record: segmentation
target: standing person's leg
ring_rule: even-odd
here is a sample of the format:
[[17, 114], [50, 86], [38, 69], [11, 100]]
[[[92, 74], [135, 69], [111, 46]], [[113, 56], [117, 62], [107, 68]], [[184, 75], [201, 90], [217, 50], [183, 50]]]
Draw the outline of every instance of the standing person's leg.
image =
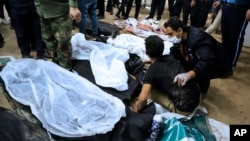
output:
[[207, 19], [210, 8], [211, 10], [212, 4], [212, 0], [206, 0], [208, 1], [203, 1], [200, 6], [199, 9], [199, 16], [197, 21], [198, 23], [197, 22], [198, 27], [204, 27], [206, 24]]
[[10, 0], [3, 0], [4, 2], [5, 8], [9, 17], [11, 18], [10, 6], [9, 1]]
[[4, 1], [2, 0], [0, 0], [0, 18], [3, 19], [5, 18], [4, 13]]
[[115, 7], [119, 8], [119, 0], [113, 0], [113, 7]]
[[191, 7], [190, 19], [191, 21], [191, 26], [198, 27], [198, 23], [199, 19], [198, 20], [200, 9], [201, 8], [199, 8], [201, 3], [199, 2], [201, 1], [196, 1], [196, 2], [195, 6]]
[[36, 50], [36, 57], [42, 59], [46, 56], [43, 55], [45, 55], [45, 51], [46, 47], [44, 41], [42, 40], [41, 31], [40, 19], [38, 14], [35, 9], [31, 12], [30, 20], [31, 18], [31, 23], [32, 27], [31, 25], [32, 32], [31, 32], [35, 46]]
[[149, 15], [146, 19], [153, 19], [155, 14], [158, 2], [158, 0], [153, 0], [151, 1], [151, 5], [150, 9], [151, 7]]
[[[97, 8], [99, 11], [98, 16], [97, 14], [98, 18], [102, 19], [106, 17], [104, 16], [105, 14], [105, 7], [104, 0], [97, 0], [97, 6], [98, 4]], [[92, 3], [91, 1], [90, 3]]]
[[13, 16], [13, 20], [15, 20], [15, 32], [17, 40], [18, 46], [19, 47], [21, 52], [22, 58], [30, 58], [31, 49], [30, 44], [30, 26], [30, 18], [28, 14], [21, 14], [15, 13], [17, 14]]
[[72, 21], [67, 14], [63, 16], [60, 16], [56, 18], [53, 18], [52, 22], [51, 20], [51, 26], [52, 32], [57, 42], [57, 46], [56, 50], [58, 62], [59, 65], [68, 70], [71, 70], [72, 68], [71, 58], [72, 56], [72, 50], [70, 42], [72, 31]]
[[95, 11], [97, 4], [97, 0], [92, 0], [92, 3], [89, 8], [88, 12], [91, 20], [92, 26], [92, 37], [95, 38], [97, 37], [98, 33], [98, 21], [97, 17], [96, 10]]
[[125, 16], [124, 15], [123, 19], [127, 19], [128, 18], [133, 4], [134, 0], [128, 0], [126, 7]]
[[137, 19], [138, 19], [139, 14], [141, 6], [141, 1], [143, 0], [135, 0], [135, 3], [136, 5], [134, 18]]
[[182, 7], [183, 11], [183, 22], [186, 26], [187, 25], [189, 18], [190, 13], [191, 11], [190, 0], [183, 0], [183, 5], [182, 3], [183, 9]]
[[157, 21], [160, 21], [161, 19], [161, 17], [163, 13], [165, 8], [166, 0], [160, 0], [158, 1], [158, 5], [157, 8], [158, 6], [157, 11]]
[[174, 13], [174, 1], [176, 0], [168, 0], [168, 8], [169, 14], [169, 18], [174, 16], [173, 11]]
[[57, 46], [57, 42], [55, 37], [54, 36], [52, 32], [52, 28], [50, 24], [50, 21], [52, 20], [43, 18], [40, 17], [41, 27], [42, 38], [46, 46], [46, 48], [48, 51], [48, 52], [52, 59], [52, 61], [58, 64], [57, 54], [56, 50]]
[[106, 11], [111, 13], [109, 14], [112, 15], [113, 15], [113, 0], [108, 0], [106, 7]]
[[221, 6], [216, 7], [212, 6], [211, 9], [211, 25], [213, 23], [214, 19], [215, 19], [217, 14], [221, 8]]
[[183, 0], [175, 0], [175, 2], [173, 6], [173, 16], [175, 16], [179, 18], [180, 18], [180, 15], [182, 10], [183, 4]]
[[121, 12], [123, 17], [125, 14], [124, 10], [126, 5], [128, 1], [129, 0], [122, 0], [122, 2], [115, 16], [117, 16], [114, 18], [118, 19], [122, 18], [120, 17], [121, 15], [120, 16]]
[[[245, 30], [248, 23], [245, 18], [245, 15], [248, 8], [247, 6], [243, 6], [239, 7], [223, 5], [222, 10], [221, 28], [222, 36], [222, 47], [223, 45], [224, 52], [223, 56], [225, 56], [226, 60], [227, 68], [228, 72], [232, 74], [232, 71], [235, 69], [237, 61], [243, 45]], [[231, 22], [233, 21], [238, 21], [236, 22]]]
[[217, 14], [213, 22], [213, 23], [204, 31], [210, 34], [211, 33], [217, 29], [221, 24], [221, 18], [222, 14], [221, 9], [220, 9]]
[[81, 13], [81, 20], [79, 24], [79, 32], [85, 34], [86, 34], [86, 28], [87, 24], [86, 26], [88, 14], [88, 9], [90, 6], [91, 2], [90, 0], [86, 1], [88, 0], [81, 1], [79, 0], [78, 3], [78, 7]]
[[[11, 17], [10, 14], [11, 16], [10, 12], [9, 1], [7, 0], [2, 0], [3, 2], [3, 7], [2, 5], [4, 11], [4, 6], [6, 10], [9, 17]], [[10, 24], [10, 22], [4, 14], [4, 13], [3, 11], [2, 19], [2, 23], [6, 24]]]

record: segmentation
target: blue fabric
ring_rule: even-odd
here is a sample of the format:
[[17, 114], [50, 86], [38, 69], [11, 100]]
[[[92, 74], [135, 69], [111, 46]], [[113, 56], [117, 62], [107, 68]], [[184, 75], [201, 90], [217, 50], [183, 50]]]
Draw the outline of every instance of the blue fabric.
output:
[[250, 0], [220, 0], [223, 2], [230, 3], [238, 5], [246, 5], [247, 6], [248, 5], [249, 7], [250, 3]]
[[86, 30], [87, 22], [88, 15], [91, 20], [92, 26], [92, 35], [95, 39], [97, 37], [98, 33], [98, 20], [96, 12], [97, 2], [97, 0], [78, 0], [78, 7], [81, 12], [82, 16], [79, 26], [79, 32], [86, 34]]
[[236, 0], [225, 0], [226, 2], [231, 3], [236, 3]]

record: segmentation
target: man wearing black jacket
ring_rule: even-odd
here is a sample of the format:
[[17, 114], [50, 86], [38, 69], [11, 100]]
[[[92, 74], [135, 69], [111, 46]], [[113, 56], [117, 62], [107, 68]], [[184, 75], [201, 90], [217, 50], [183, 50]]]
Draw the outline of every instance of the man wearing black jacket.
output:
[[220, 43], [210, 35], [203, 31], [195, 27], [189, 26], [184, 25], [183, 22], [176, 17], [171, 17], [164, 25], [166, 32], [170, 37], [174, 39], [175, 43], [180, 44], [176, 47], [172, 47], [170, 52], [182, 63], [187, 73], [182, 73], [175, 76], [174, 83], [176, 83], [181, 87], [185, 85], [190, 79], [195, 79], [199, 86], [202, 94], [206, 94], [210, 85], [210, 79], [217, 78], [221, 77], [226, 72], [225, 65], [222, 54], [222, 47]]

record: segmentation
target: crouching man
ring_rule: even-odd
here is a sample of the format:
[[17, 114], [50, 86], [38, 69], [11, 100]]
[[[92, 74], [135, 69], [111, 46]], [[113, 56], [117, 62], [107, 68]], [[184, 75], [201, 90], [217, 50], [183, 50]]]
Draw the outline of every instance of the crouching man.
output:
[[149, 98], [156, 102], [171, 112], [174, 112], [182, 114], [187, 115], [193, 112], [200, 103], [200, 90], [198, 86], [195, 81], [191, 80], [187, 82], [183, 87], [177, 85], [174, 81], [175, 76], [181, 73], [185, 73], [186, 72], [183, 67], [182, 64], [171, 55], [163, 55], [164, 44], [163, 40], [159, 37], [155, 35], [151, 35], [145, 39], [146, 53], [150, 59], [151, 64], [148, 69], [144, 77], [143, 81], [143, 85], [140, 93], [136, 101], [132, 105], [133, 110], [136, 112], [140, 112], [147, 105], [147, 101]]

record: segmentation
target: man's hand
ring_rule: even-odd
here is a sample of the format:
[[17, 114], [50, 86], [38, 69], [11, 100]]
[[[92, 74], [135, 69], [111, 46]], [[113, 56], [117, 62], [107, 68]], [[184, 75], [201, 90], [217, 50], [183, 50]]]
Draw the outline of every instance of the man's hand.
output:
[[213, 7], [216, 8], [221, 5], [220, 1], [217, 1], [213, 3]]
[[191, 76], [187, 73], [181, 73], [177, 75], [176, 75], [174, 79], [174, 83], [176, 83], [177, 81], [178, 86], [182, 87], [183, 86], [187, 83], [187, 80], [188, 82], [191, 78]]
[[250, 21], [250, 9], [248, 9], [246, 13], [246, 20], [249, 21]]
[[196, 5], [196, 0], [191, 0], [190, 6], [193, 7]]
[[147, 104], [147, 100], [142, 100], [144, 101], [137, 99], [136, 99], [134, 103], [133, 102], [131, 106], [133, 111], [138, 113], [139, 112], [145, 107], [146, 107]]
[[70, 16], [72, 20], [77, 20], [75, 21], [80, 22], [81, 18], [81, 14], [80, 10], [76, 7], [70, 7]]

